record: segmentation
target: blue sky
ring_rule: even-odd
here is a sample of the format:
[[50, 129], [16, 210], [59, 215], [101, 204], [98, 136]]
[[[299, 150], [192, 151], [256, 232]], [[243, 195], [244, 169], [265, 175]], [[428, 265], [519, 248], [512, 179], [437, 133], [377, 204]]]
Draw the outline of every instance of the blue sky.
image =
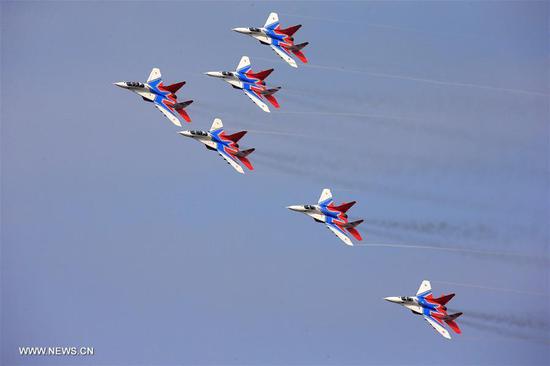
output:
[[[1, 2], [1, 150], [2, 154], [1, 363], [5, 365], [84, 365], [287, 364], [344, 365], [465, 364], [540, 365], [549, 363], [549, 145], [548, 2], [154, 2], [20, 2]], [[179, 93], [181, 100], [196, 100], [188, 109], [193, 122], [185, 128], [208, 129], [214, 117], [221, 117], [228, 131], [249, 130], [241, 145], [258, 149], [250, 156], [256, 171], [241, 177], [215, 154], [176, 133], [177, 129], [153, 107], [111, 83], [122, 80], [145, 81], [152, 67], [159, 67], [166, 82], [188, 81]], [[363, 218], [363, 243], [405, 245], [410, 247], [346, 247], [321, 225], [285, 209], [289, 204], [314, 203], [324, 187], [331, 187], [336, 201], [358, 200], [350, 215]], [[449, 307], [466, 313], [458, 321], [464, 332], [449, 342], [436, 335], [422, 319], [381, 299], [387, 296], [413, 295], [423, 279], [431, 279], [435, 294], [457, 292]], [[222, 82], [201, 74], [206, 71], [234, 69], [242, 55], [249, 55], [254, 70], [276, 68], [267, 81], [283, 88], [277, 95], [282, 109], [266, 115], [243, 95]], [[311, 42], [304, 50], [310, 66], [292, 69], [265, 46], [230, 30], [239, 26], [262, 26], [271, 10], [279, 12], [282, 25], [304, 24], [295, 40]], [[87, 345], [96, 348], [93, 358], [25, 358], [18, 355], [17, 346]], [[450, 250], [420, 249], [413, 245], [435, 246]]]

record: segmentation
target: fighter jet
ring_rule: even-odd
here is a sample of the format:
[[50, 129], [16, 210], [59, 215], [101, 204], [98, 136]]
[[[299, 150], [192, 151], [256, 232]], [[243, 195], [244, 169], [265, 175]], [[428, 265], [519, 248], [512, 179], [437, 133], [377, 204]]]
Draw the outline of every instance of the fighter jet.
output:
[[285, 29], [281, 29], [277, 13], [272, 12], [269, 16], [263, 28], [249, 27], [251, 28], [234, 28], [233, 31], [251, 36], [256, 39], [261, 43], [265, 45], [269, 45], [279, 56], [291, 66], [296, 68], [297, 66], [295, 60], [291, 57], [291, 53], [300, 59], [304, 64], [308, 62], [306, 56], [300, 51], [309, 44], [307, 42], [295, 45], [293, 36], [296, 31], [301, 28], [301, 25], [296, 25]]
[[280, 90], [280, 87], [270, 88], [267, 87], [264, 81], [274, 69], [266, 70], [256, 73], [251, 70], [250, 61], [247, 56], [243, 56], [239, 63], [236, 71], [229, 72], [227, 71], [212, 71], [204, 73], [207, 75], [213, 77], [221, 78], [227, 82], [233, 87], [237, 89], [241, 89], [250, 99], [264, 111], [269, 113], [270, 111], [268, 107], [263, 101], [263, 97], [272, 104], [275, 108], [279, 108], [279, 104], [273, 94]]
[[216, 151], [239, 173], [244, 174], [243, 168], [239, 165], [238, 161], [242, 163], [249, 169], [253, 171], [253, 167], [247, 156], [255, 150], [254, 148], [241, 151], [239, 148], [238, 142], [248, 131], [242, 131], [226, 136], [221, 119], [217, 118], [213, 121], [210, 131], [180, 131], [179, 134], [196, 139], [198, 141], [204, 144], [207, 149]]
[[176, 112], [187, 122], [192, 122], [184, 108], [193, 102], [192, 100], [178, 103], [176, 93], [185, 83], [185, 81], [165, 86], [163, 83], [160, 70], [157, 68], [153, 68], [146, 83], [138, 82], [116, 82], [114, 85], [127, 89], [141, 96], [145, 101], [154, 103], [155, 107], [161, 111], [174, 125], [181, 127], [181, 123], [177, 117]]
[[417, 315], [423, 315], [424, 319], [440, 334], [447, 339], [451, 339], [449, 332], [443, 326], [445, 322], [455, 333], [460, 334], [461, 331], [458, 325], [454, 320], [463, 314], [462, 312], [448, 315], [446, 305], [456, 294], [443, 295], [437, 298], [433, 298], [430, 281], [424, 280], [421, 284], [417, 292], [416, 296], [400, 297], [386, 297], [385, 300], [402, 305]]
[[340, 239], [346, 244], [353, 247], [353, 243], [347, 235], [346, 230], [356, 239], [360, 241], [362, 239], [360, 233], [354, 228], [365, 220], [359, 220], [351, 222], [348, 222], [348, 217], [346, 213], [357, 201], [347, 202], [337, 206], [334, 205], [331, 192], [329, 189], [324, 189], [320, 197], [317, 205], [298, 205], [288, 206], [287, 208], [294, 211], [303, 213], [313, 218], [316, 222], [325, 223], [328, 228]]

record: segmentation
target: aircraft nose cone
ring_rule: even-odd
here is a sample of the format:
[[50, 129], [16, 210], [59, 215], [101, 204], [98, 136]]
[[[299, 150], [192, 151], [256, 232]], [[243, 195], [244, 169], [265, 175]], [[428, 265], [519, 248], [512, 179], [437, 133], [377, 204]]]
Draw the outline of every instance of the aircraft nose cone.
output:
[[400, 298], [398, 297], [385, 297], [384, 300], [394, 303], [400, 303], [402, 302]]
[[222, 76], [221, 72], [211, 71], [209, 72], [204, 73], [205, 75], [213, 77], [220, 77]]
[[293, 206], [287, 206], [287, 209], [298, 212], [303, 212], [304, 210], [303, 206], [295, 205], [291, 205]]
[[181, 135], [188, 137], [191, 137], [192, 135], [190, 131], [179, 131], [178, 133]]
[[116, 82], [112, 84], [122, 88], [126, 88], [126, 83], [124, 82]]
[[232, 30], [239, 33], [245, 34], [249, 34], [250, 32], [251, 31], [247, 28], [242, 28], [243, 27], [239, 28], [233, 28]]

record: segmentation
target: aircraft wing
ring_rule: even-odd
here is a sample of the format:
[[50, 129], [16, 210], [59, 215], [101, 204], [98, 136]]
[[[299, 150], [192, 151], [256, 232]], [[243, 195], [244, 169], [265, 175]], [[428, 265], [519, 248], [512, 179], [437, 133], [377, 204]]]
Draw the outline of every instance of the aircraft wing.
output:
[[281, 46], [271, 44], [270, 47], [285, 61], [291, 66], [296, 68], [298, 67], [295, 60], [291, 57], [288, 54]]
[[242, 56], [242, 57], [238, 65], [236, 70], [237, 72], [246, 73], [251, 67], [249, 58], [246, 56]]
[[440, 334], [445, 338], [447, 339], [451, 339], [451, 337], [448, 331], [432, 317], [428, 315], [424, 315], [425, 320]]
[[326, 206], [332, 202], [332, 194], [330, 190], [331, 189], [325, 188], [322, 192], [320, 197], [318, 201], [318, 204]]
[[271, 14], [270, 12], [268, 19], [267, 19], [265, 24], [264, 27], [268, 29], [274, 29], [279, 25], [279, 21], [278, 14], [274, 12], [272, 12]]
[[353, 244], [347, 235], [345, 235], [345, 233], [335, 225], [333, 224], [325, 223], [328, 228], [340, 239], [347, 245], [352, 246], [353, 246]]
[[224, 147], [219, 145], [221, 145], [222, 144], [218, 144], [218, 146], [217, 150], [220, 155], [238, 172], [244, 175], [244, 171], [242, 167], [234, 161], [234, 159], [226, 152]]
[[156, 80], [160, 79], [162, 77], [161, 74], [160, 70], [157, 68], [153, 68], [147, 80], [148, 83], [153, 81]]
[[432, 293], [430, 281], [426, 280], [423, 280], [417, 292], [416, 296], [427, 296]]
[[170, 111], [168, 109], [162, 102], [157, 102], [155, 99], [154, 103], [155, 107], [160, 111], [175, 125], [179, 127], [182, 127], [181, 123], [177, 117]]
[[270, 111], [267, 105], [260, 99], [256, 93], [248, 88], [243, 88], [244, 93], [259, 107], [265, 112], [269, 113]]

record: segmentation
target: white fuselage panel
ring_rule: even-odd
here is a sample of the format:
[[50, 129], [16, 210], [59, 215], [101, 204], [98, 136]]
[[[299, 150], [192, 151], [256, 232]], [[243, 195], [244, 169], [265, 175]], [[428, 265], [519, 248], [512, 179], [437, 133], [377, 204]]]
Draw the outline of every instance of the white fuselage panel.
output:
[[272, 44], [272, 39], [264, 34], [252, 34], [252, 37], [258, 40], [263, 43], [270, 44]]

